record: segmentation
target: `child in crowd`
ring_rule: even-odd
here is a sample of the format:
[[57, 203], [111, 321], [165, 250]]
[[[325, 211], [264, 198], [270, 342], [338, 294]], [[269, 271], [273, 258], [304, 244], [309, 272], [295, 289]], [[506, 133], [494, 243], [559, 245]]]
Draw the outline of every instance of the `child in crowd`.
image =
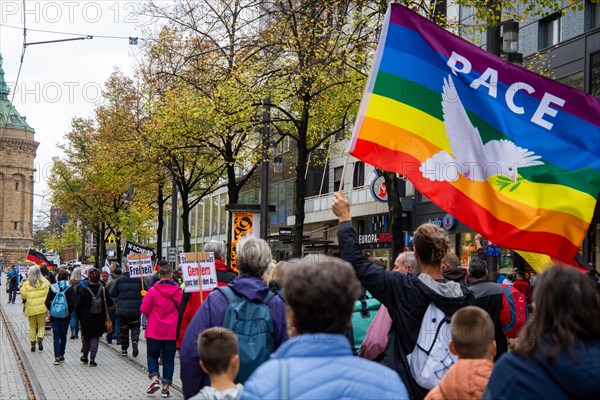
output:
[[210, 376], [211, 386], [206, 386], [196, 395], [189, 400], [237, 400], [241, 398], [243, 392], [243, 388], [242, 384], [235, 384], [234, 380], [238, 374], [240, 363], [239, 359], [237, 338], [234, 332], [228, 329], [221, 327], [211, 327], [202, 332], [198, 340], [198, 346], [200, 357], [200, 366], [204, 372]]
[[494, 366], [493, 360], [496, 354], [496, 344], [494, 338], [494, 325], [488, 313], [479, 307], [468, 306], [458, 310], [451, 319], [451, 330], [452, 340], [449, 345], [451, 353], [458, 355], [459, 359], [448, 371], [437, 386], [428, 393], [425, 400], [461, 399], [480, 399], [486, 387]]

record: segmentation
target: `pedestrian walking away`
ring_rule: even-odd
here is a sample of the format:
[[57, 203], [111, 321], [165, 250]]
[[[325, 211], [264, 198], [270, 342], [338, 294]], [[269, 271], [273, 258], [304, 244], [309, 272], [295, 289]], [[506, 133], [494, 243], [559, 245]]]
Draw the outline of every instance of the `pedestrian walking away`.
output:
[[12, 265], [10, 270], [8, 273], [7, 278], [8, 284], [7, 282], [9, 297], [8, 304], [15, 304], [18, 288], [20, 281], [20, 277], [18, 271], [14, 265]]
[[81, 362], [85, 364], [89, 363], [91, 367], [97, 366], [96, 359], [99, 343], [99, 339], [105, 331], [105, 323], [107, 312], [106, 307], [112, 306], [112, 300], [104, 287], [100, 285], [100, 271], [93, 267], [88, 273], [89, 282], [81, 291], [78, 297], [75, 309], [81, 324], [82, 342], [83, 342]]
[[57, 276], [57, 283], [51, 285], [46, 298], [45, 304], [50, 313], [50, 318], [53, 334], [54, 354], [55, 358], [54, 365], [59, 365], [64, 359], [70, 320], [74, 310], [74, 305], [73, 296], [74, 288], [68, 283], [69, 273], [67, 270], [60, 270]]
[[29, 267], [28, 277], [20, 289], [20, 294], [24, 304], [24, 314], [28, 317], [29, 327], [29, 336], [31, 347], [31, 352], [36, 352], [36, 343], [41, 352], [43, 349], [43, 341], [45, 329], [45, 321], [48, 310], [45, 303], [50, 284], [42, 275], [40, 269], [36, 266]]
[[131, 278], [128, 267], [119, 278], [115, 280], [110, 289], [110, 297], [115, 298], [117, 303], [116, 310], [116, 315], [120, 328], [121, 355], [127, 357], [130, 340], [131, 340], [132, 352], [133, 357], [137, 357], [139, 353], [138, 345], [141, 326], [141, 313], [140, 309], [143, 298], [141, 292], [143, 288], [141, 278]]
[[[73, 293], [72, 295], [73, 299], [73, 303], [76, 304], [78, 295], [81, 288], [80, 284], [82, 280], [82, 272], [81, 267], [77, 267], [73, 269], [70, 277], [69, 282], [73, 289]], [[70, 323], [71, 336], [70, 337], [71, 340], [79, 338], [80, 323], [76, 313], [72, 312], [71, 314]]]
[[[169, 388], [173, 380], [176, 345], [176, 328], [183, 291], [172, 279], [173, 270], [167, 261], [159, 261], [159, 281], [153, 285], [144, 297], [141, 307], [141, 311], [147, 318], [147, 327], [145, 331], [145, 335], [147, 346], [147, 353], [148, 373], [151, 383], [146, 393], [152, 394], [161, 389], [161, 396], [165, 398], [170, 397]], [[159, 359], [162, 355], [163, 365], [162, 388], [160, 382]]]

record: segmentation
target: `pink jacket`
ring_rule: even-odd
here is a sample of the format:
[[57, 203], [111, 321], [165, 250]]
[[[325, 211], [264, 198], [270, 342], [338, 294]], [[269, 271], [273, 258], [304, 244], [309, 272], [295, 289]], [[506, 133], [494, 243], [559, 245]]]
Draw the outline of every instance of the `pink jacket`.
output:
[[176, 330], [180, 305], [183, 293], [181, 289], [175, 282], [168, 280], [161, 280], [151, 287], [148, 291], [143, 300], [140, 310], [147, 318], [147, 324], [144, 337], [158, 340], [176, 340]]

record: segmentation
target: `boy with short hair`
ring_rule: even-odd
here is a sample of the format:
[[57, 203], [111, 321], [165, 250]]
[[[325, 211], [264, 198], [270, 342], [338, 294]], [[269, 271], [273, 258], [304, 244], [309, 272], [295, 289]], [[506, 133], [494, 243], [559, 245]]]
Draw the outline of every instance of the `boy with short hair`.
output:
[[479, 307], [468, 306], [458, 310], [451, 319], [451, 330], [452, 340], [449, 345], [450, 350], [453, 354], [458, 355], [459, 359], [446, 373], [438, 385], [429, 392], [424, 400], [461, 399], [480, 399], [490, 377], [494, 365], [493, 360], [496, 354], [496, 344], [494, 338], [494, 325], [488, 313]]
[[235, 384], [234, 381], [238, 373], [240, 364], [237, 339], [236, 334], [231, 330], [221, 327], [212, 327], [203, 331], [199, 337], [198, 342], [198, 349], [200, 356], [200, 366], [204, 372], [210, 376], [211, 386], [206, 386], [197, 394], [189, 400], [237, 400], [241, 398], [243, 392], [243, 388], [242, 384]]

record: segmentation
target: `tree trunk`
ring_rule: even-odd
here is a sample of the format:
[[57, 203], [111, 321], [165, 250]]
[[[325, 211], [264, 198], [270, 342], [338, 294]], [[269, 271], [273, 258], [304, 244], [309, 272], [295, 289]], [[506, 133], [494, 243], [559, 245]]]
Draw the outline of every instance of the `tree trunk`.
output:
[[403, 250], [404, 246], [404, 239], [402, 221], [402, 214], [403, 212], [400, 197], [399, 183], [396, 173], [392, 172], [383, 172], [387, 191], [390, 223], [392, 238], [392, 263]]
[[189, 193], [181, 191], [182, 214], [181, 218], [182, 222], [183, 241], [183, 252], [191, 252], [191, 235], [189, 223], [190, 206], [189, 203]]
[[95, 243], [96, 241], [95, 260], [95, 267], [98, 268], [100, 261], [101, 257], [105, 256], [104, 255], [101, 250], [101, 238], [100, 231], [98, 227], [95, 227], [95, 231], [94, 234], [96, 238]]
[[[306, 145], [306, 140], [299, 140], [298, 147], [298, 162], [296, 168], [296, 185], [295, 189], [296, 193], [295, 204], [295, 212], [294, 237], [292, 252], [292, 257], [298, 258], [302, 256], [302, 248], [303, 228], [305, 216], [305, 195], [306, 191], [305, 184], [305, 177], [308, 161], [308, 154], [305, 147]], [[304, 148], [301, 148], [301, 141], [304, 146]]]
[[[237, 184], [237, 181], [235, 173], [235, 169], [232, 165], [227, 167], [228, 183], [227, 182], [228, 190], [228, 198], [229, 204], [237, 204], [239, 200], [239, 193], [240, 189]], [[231, 266], [231, 259], [232, 255], [231, 248], [232, 240], [233, 218], [232, 212], [227, 212], [227, 231], [226, 244], [227, 264]]]
[[107, 257], [106, 246], [106, 240], [105, 235], [106, 227], [105, 223], [101, 223], [99, 234], [98, 243], [101, 249], [100, 253], [100, 257], [98, 261], [99, 262], [103, 261]]
[[115, 233], [116, 237], [116, 243], [117, 261], [120, 263], [122, 263], [122, 254], [121, 237], [121, 233], [120, 231], [116, 231]]
[[157, 199], [157, 204], [158, 208], [156, 238], [157, 236], [156, 246], [157, 250], [156, 253], [157, 257], [157, 261], [162, 260], [162, 236], [164, 225], [164, 208], [166, 200], [163, 196], [163, 188], [161, 185], [158, 190]]

